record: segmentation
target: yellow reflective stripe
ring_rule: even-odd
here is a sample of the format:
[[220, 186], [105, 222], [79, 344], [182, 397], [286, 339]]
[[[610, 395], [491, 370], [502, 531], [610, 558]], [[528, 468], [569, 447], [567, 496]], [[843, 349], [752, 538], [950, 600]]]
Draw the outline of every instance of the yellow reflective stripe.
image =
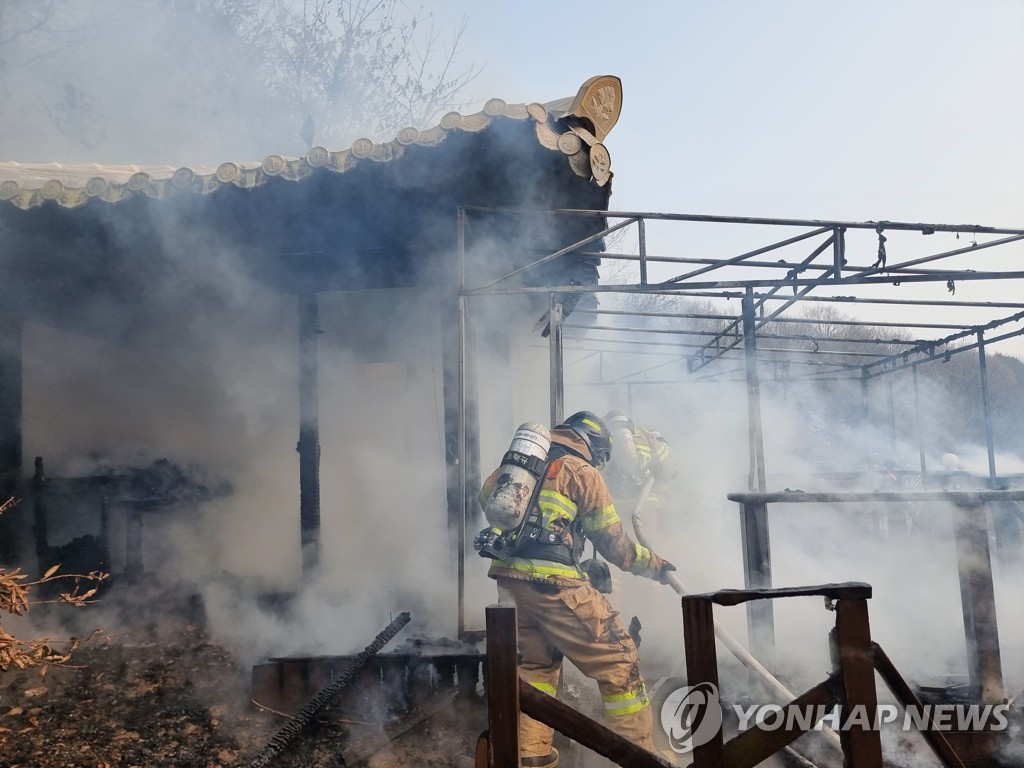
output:
[[510, 560], [493, 560], [493, 567], [504, 568], [539, 577], [562, 577], [582, 580], [584, 576], [582, 571], [576, 566], [558, 564], [550, 561], [541, 561], [524, 558], [514, 558]]
[[530, 685], [542, 692], [555, 697], [557, 694], [556, 688], [552, 684], [541, 682], [536, 682], [530, 681]]
[[651, 455], [651, 449], [649, 446], [641, 444], [636, 444], [637, 454], [644, 454], [648, 459]]
[[636, 560], [630, 568], [631, 572], [637, 573], [648, 569], [651, 562], [652, 554], [649, 549], [639, 544], [636, 544]]
[[635, 713], [650, 705], [645, 686], [641, 686], [625, 693], [602, 697], [605, 713], [610, 716], [622, 716]]
[[597, 511], [592, 515], [585, 515], [582, 520], [583, 530], [588, 533], [593, 533], [604, 529], [620, 521], [619, 517], [613, 503], [601, 509]]
[[669, 449], [665, 443], [659, 443], [659, 448], [656, 454], [658, 460], [661, 461], [665, 459], [669, 454]]
[[538, 502], [543, 510], [545, 507], [558, 509], [565, 513], [565, 516], [571, 520], [575, 520], [575, 514], [579, 508], [567, 496], [563, 496], [555, 490], [541, 490], [541, 495]]
[[582, 421], [585, 424], [595, 430], [595, 432], [600, 433], [603, 431], [600, 425], [594, 421], [586, 418], [582, 419]]

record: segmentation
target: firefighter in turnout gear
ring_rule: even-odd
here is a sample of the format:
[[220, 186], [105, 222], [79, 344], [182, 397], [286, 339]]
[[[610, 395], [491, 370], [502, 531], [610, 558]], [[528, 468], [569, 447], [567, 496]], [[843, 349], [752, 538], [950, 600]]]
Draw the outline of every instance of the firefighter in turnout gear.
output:
[[[493, 559], [488, 575], [496, 580], [503, 600], [514, 602], [517, 609], [521, 676], [537, 689], [554, 696], [559, 685], [563, 658], [568, 658], [580, 671], [598, 683], [607, 721], [616, 732], [653, 752], [653, 717], [634, 642], [617, 612], [592, 584], [579, 564], [586, 538], [607, 561], [623, 570], [664, 583], [675, 566], [634, 541], [625, 531], [599, 469], [610, 459], [612, 444], [608, 428], [596, 415], [582, 410], [552, 429], [546, 470], [524, 525], [538, 525], [541, 534], [521, 535], [506, 553]], [[556, 766], [558, 759], [551, 728], [522, 714], [520, 734], [522, 765], [529, 768]], [[497, 469], [484, 483], [480, 500], [487, 499], [500, 474]]]
[[606, 415], [604, 420], [620, 450], [616, 451], [615, 458], [603, 472], [617, 502], [624, 507], [631, 508], [637, 503], [639, 494], [648, 478], [653, 478], [653, 483], [643, 508], [657, 517], [670, 506], [670, 495], [668, 485], [678, 474], [670, 447], [660, 432], [646, 430], [638, 426], [622, 410], [612, 410]]

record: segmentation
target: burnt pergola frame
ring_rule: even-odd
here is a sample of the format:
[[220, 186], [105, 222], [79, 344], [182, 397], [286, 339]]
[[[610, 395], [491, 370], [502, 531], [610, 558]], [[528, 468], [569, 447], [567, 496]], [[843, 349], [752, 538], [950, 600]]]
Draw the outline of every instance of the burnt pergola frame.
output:
[[[746, 589], [772, 588], [767, 504], [782, 499], [767, 493], [760, 396], [761, 368], [792, 362], [813, 369], [802, 377], [859, 382], [866, 411], [870, 382], [910, 369], [916, 401], [918, 365], [977, 351], [989, 468], [984, 499], [972, 495], [968, 504], [953, 491], [926, 491], [962, 509], [966, 504], [984, 519], [984, 500], [1022, 498], [997, 475], [985, 352], [998, 343], [1024, 335], [1024, 302], [858, 296], [865, 287], [940, 283], [952, 294], [958, 282], [1020, 280], [1024, 272], [925, 266], [997, 249], [1001, 254], [1024, 239], [1024, 228], [876, 221], [856, 222], [612, 211], [563, 210], [539, 211], [464, 207], [458, 213], [460, 267], [464, 265], [467, 220], [476, 216], [521, 214], [600, 218], [605, 224], [603, 231], [553, 252], [539, 255], [533, 262], [482, 285], [468, 285], [460, 268], [459, 295], [459, 456], [478, 427], [466, 415], [473, 411], [474, 362], [469, 351], [469, 303], [491, 296], [537, 294], [549, 298], [550, 423], [558, 423], [564, 416], [564, 332], [568, 327], [588, 330], [576, 344], [580, 351], [600, 354], [617, 344], [629, 344], [627, 352], [647, 356], [669, 347], [665, 367], [685, 362], [690, 382], [740, 376], [747, 388], [750, 468], [747, 493], [728, 496], [741, 504]], [[1001, 693], [1001, 672], [990, 567], [971, 568], [980, 553], [988, 566], [987, 536], [983, 553], [975, 551], [982, 537], [972, 527], [958, 543], [969, 669], [976, 695], [989, 699]], [[738, 227], [779, 227], [803, 231], [726, 258], [703, 258], [650, 255], [647, 243], [647, 224], [658, 220]], [[807, 302], [918, 307], [940, 312], [952, 308], [990, 309], [995, 316], [981, 324], [942, 322], [932, 317], [901, 323], [848, 319], [819, 321], [784, 313]], [[523, 284], [515, 278], [554, 260], [573, 255], [639, 262], [639, 278], [636, 282], [592, 286]], [[659, 295], [712, 300], [739, 300], [739, 313], [719, 314], [575, 308], [571, 324], [562, 317], [562, 304], [575, 295], [605, 293]], [[885, 233], [953, 233], [967, 244], [899, 261], [888, 258]], [[463, 581], [467, 522], [479, 519], [475, 507], [479, 468], [460, 460], [463, 514], [459, 527], [459, 630], [465, 630]], [[752, 649], [770, 662], [774, 655], [774, 630], [770, 602], [747, 606]], [[719, 324], [714, 330], [676, 329], [601, 324], [601, 316], [713, 321]], [[814, 322], [873, 330], [846, 339], [773, 331]], [[849, 263], [848, 235], [862, 231], [877, 239], [877, 257], [872, 265]], [[593, 246], [618, 231], [636, 227], [636, 253], [609, 253]], [[667, 280], [651, 281], [648, 268], [652, 263], [685, 265], [687, 270]], [[878, 328], [918, 329], [920, 339], [877, 338]], [[794, 247], [805, 249], [798, 261], [758, 259]], [[733, 266], [749, 270], [742, 279], [714, 279]], [[808, 343], [813, 350], [763, 345], [763, 341]], [[723, 361], [742, 361], [740, 369], [721, 370]], [[897, 500], [914, 501], [915, 492], [902, 492]], [[920, 451], [921, 473], [927, 470], [923, 447]], [[834, 349], [845, 344], [857, 344], [857, 350]]]

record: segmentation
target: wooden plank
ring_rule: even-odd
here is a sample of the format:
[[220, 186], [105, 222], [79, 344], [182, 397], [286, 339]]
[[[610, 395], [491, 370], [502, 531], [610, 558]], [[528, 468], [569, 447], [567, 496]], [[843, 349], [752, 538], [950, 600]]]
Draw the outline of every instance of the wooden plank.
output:
[[489, 768], [488, 764], [490, 751], [489, 738], [489, 732], [485, 731], [480, 734], [477, 741], [474, 758], [474, 768]]
[[[840, 666], [844, 726], [839, 733], [847, 763], [852, 768], [883, 768], [880, 733], [873, 727], [877, 717], [877, 697], [866, 600], [841, 600], [836, 604], [835, 650]], [[858, 712], [864, 719], [857, 719]]]
[[[684, 646], [688, 684], [692, 686], [709, 682], [717, 688], [719, 681], [717, 663], [717, 654], [712, 602], [708, 599], [685, 595], [681, 600], [682, 606], [684, 637]], [[693, 750], [693, 768], [726, 768], [722, 733], [720, 729], [715, 737], [705, 744], [695, 746]]]
[[487, 700], [490, 755], [488, 768], [520, 768], [519, 724], [520, 692], [518, 669], [516, 609], [513, 605], [497, 604], [486, 607], [487, 667]]
[[807, 691], [783, 707], [784, 725], [775, 729], [767, 729], [760, 726], [745, 731], [724, 745], [725, 764], [732, 768], [753, 768], [773, 754], [783, 749], [806, 732], [802, 729], [787, 730], [790, 724], [800, 722], [799, 717], [791, 715], [791, 711], [802, 713], [809, 711], [829, 712], [838, 702], [838, 678], [833, 676]]
[[877, 643], [872, 643], [874, 666], [892, 693], [903, 706], [926, 714], [925, 726], [920, 733], [946, 768], [964, 768], [964, 765], [942, 732], [931, 728], [931, 710], [925, 710], [922, 703], [909, 685], [903, 678], [887, 655]]
[[521, 710], [527, 715], [549, 726], [619, 765], [635, 768], [671, 768], [672, 764], [623, 737], [602, 724], [591, 719], [554, 697], [537, 690], [524, 680], [519, 680]]
[[716, 604], [726, 606], [732, 606], [751, 601], [788, 597], [821, 596], [833, 599], [869, 599], [872, 595], [872, 585], [859, 582], [846, 582], [800, 587], [734, 590], [729, 589], [692, 596], [707, 599]]

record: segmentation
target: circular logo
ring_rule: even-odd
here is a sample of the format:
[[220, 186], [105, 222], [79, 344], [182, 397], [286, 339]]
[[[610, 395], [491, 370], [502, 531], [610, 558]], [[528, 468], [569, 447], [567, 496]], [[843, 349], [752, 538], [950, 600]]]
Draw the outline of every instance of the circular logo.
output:
[[696, 747], [708, 742], [720, 731], [722, 724], [722, 714], [717, 686], [711, 683], [702, 683], [695, 686], [685, 686], [672, 691], [664, 701], [660, 711], [660, 720], [662, 727], [668, 738], [671, 749], [677, 753], [684, 754], [690, 752]]

